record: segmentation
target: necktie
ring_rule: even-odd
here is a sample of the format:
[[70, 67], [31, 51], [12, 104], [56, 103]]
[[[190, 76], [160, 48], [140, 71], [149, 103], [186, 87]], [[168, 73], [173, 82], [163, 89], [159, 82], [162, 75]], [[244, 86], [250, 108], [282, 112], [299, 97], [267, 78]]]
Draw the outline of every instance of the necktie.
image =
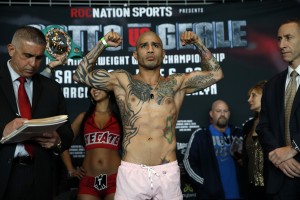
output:
[[[31, 107], [29, 99], [25, 89], [24, 82], [27, 80], [23, 77], [19, 77], [18, 79], [20, 83], [18, 90], [18, 103], [21, 116], [23, 118], [31, 119]], [[27, 151], [30, 156], [33, 156], [34, 148], [34, 147], [32, 144], [28, 143], [24, 143], [24, 147], [26, 151]]]
[[296, 76], [297, 78], [298, 74], [295, 70], [291, 72], [290, 76], [291, 78], [286, 89], [285, 94], [285, 141], [287, 145], [290, 145], [291, 143], [290, 132], [289, 127], [291, 111], [295, 95], [296, 95], [297, 89]]

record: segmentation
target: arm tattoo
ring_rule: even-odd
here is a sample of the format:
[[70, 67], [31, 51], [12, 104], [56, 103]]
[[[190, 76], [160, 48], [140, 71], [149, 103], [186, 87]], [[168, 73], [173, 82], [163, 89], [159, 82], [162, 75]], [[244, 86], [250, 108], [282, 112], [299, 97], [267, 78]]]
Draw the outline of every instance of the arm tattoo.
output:
[[[217, 71], [221, 69], [220, 65], [219, 64], [216, 59], [211, 55], [213, 54], [210, 54], [210, 59], [204, 60], [202, 60], [201, 64], [203, 71]], [[212, 61], [213, 63], [210, 62]]]
[[199, 86], [201, 86], [201, 88], [205, 88], [215, 83], [216, 81], [213, 77], [212, 73], [207, 75], [201, 75], [203, 76], [198, 75], [191, 78], [185, 82], [185, 87], [194, 88], [195, 88], [195, 92], [198, 91], [199, 91]]
[[96, 70], [91, 72], [90, 76], [87, 76], [85, 82], [93, 87], [104, 90], [107, 90], [107, 85], [110, 77], [107, 71], [103, 70]]
[[197, 43], [195, 45], [198, 49], [200, 53], [201, 59], [201, 64], [203, 71], [217, 71], [221, 69], [220, 65], [219, 64], [216, 59], [215, 59], [211, 53], [203, 44]]
[[[95, 47], [84, 57], [78, 66], [77, 70], [75, 71], [74, 76], [77, 80], [77, 82], [81, 83], [85, 83], [93, 87], [97, 85], [97, 84], [94, 79], [94, 76], [96, 76], [96, 74], [95, 72], [90, 74], [89, 73], [93, 71], [96, 64], [96, 61], [105, 48], [106, 47], [102, 44], [97, 43]], [[101, 74], [95, 79], [97, 79], [102, 76]], [[99, 84], [98, 88], [100, 87], [102, 90], [101, 85], [103, 84]], [[109, 76], [108, 75], [107, 73], [105, 77]], [[103, 70], [103, 74], [105, 71], [106, 70]], [[95, 70], [98, 71], [102, 71], [100, 70]]]
[[217, 75], [221, 72], [221, 68], [219, 64], [208, 49], [201, 43], [195, 43], [195, 45], [198, 49], [201, 57], [201, 65], [202, 71], [206, 71], [206, 73], [199, 75], [196, 74], [186, 80], [184, 84], [184, 87], [189, 89], [188, 93], [200, 91], [200, 90], [209, 86], [217, 82], [216, 75]]

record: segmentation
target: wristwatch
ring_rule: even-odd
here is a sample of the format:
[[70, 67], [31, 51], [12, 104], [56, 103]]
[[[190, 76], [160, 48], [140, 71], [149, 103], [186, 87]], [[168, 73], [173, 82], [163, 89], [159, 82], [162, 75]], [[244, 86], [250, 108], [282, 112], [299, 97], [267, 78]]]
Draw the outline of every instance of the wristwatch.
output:
[[62, 146], [61, 145], [62, 141], [60, 140], [58, 144], [56, 146], [57, 149], [61, 150]]
[[48, 65], [46, 65], [46, 68], [50, 69], [50, 72], [53, 73], [55, 72], [54, 68], [53, 68]]
[[53, 150], [53, 154], [55, 155], [59, 155], [61, 152], [62, 144], [61, 146], [62, 141], [60, 140], [58, 144], [57, 144]]
[[300, 149], [294, 140], [292, 140], [291, 143], [292, 148], [294, 149], [299, 153], [300, 153]]

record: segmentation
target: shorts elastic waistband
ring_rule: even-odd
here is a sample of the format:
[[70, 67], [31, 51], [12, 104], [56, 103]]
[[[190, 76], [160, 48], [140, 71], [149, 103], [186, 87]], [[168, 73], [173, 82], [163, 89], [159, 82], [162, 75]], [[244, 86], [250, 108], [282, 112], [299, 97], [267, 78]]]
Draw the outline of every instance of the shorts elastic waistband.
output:
[[[168, 168], [166, 167], [178, 166], [178, 161], [176, 160], [174, 161], [172, 161], [172, 162], [159, 165], [151, 166], [146, 165], [147, 166], [157, 170], [161, 168], [164, 169]], [[141, 168], [141, 165], [145, 165], [143, 163], [140, 164], [132, 163], [121, 160], [121, 165], [126, 167], [127, 166], [131, 168]]]

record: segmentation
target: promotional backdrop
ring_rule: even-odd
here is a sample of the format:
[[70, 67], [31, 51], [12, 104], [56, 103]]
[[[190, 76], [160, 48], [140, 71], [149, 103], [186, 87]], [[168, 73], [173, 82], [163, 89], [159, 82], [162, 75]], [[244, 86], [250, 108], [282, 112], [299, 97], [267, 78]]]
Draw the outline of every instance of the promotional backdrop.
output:
[[[186, 30], [191, 30], [198, 34], [219, 62], [224, 72], [224, 79], [200, 92], [191, 95], [187, 95], [183, 104], [176, 127], [178, 158], [182, 171], [182, 190], [186, 199], [193, 199], [195, 195], [193, 186], [188, 180], [185, 174], [182, 162], [183, 155], [190, 137], [193, 131], [208, 124], [208, 113], [212, 102], [217, 99], [223, 99], [229, 103], [231, 111], [231, 123], [240, 126], [252, 116], [247, 101], [247, 93], [249, 88], [261, 80], [268, 79], [278, 72], [284, 70], [287, 66], [281, 59], [277, 46], [277, 30], [280, 23], [289, 18], [299, 17], [300, 1], [283, 1], [279, 2], [264, 2], [202, 5], [190, 7], [186, 6], [116, 7], [71, 7], [55, 6], [51, 7], [1, 6], [0, 11], [0, 57], [2, 66], [6, 63], [8, 58], [6, 46], [10, 42], [15, 29], [23, 25], [30, 25], [43, 29], [51, 25], [61, 25], [65, 28], [75, 44], [79, 46], [84, 55], [90, 51], [101, 37], [110, 31], [118, 32], [123, 38], [123, 44], [117, 48], [108, 47], [98, 60], [97, 67], [109, 70], [124, 69], [137, 74], [137, 64], [132, 55], [137, 38], [144, 31], [151, 30], [157, 33], [162, 39], [166, 55], [161, 72], [164, 77], [174, 73], [183, 73], [201, 69], [200, 58], [196, 49], [192, 46], [181, 46], [179, 38], [181, 33]], [[87, 88], [83, 85], [76, 84], [72, 79], [72, 74], [81, 60], [69, 59], [67, 66], [61, 66], [56, 69], [54, 79], [61, 85], [68, 104], [71, 122], [79, 112], [86, 111], [89, 101], [86, 94]], [[72, 151], [74, 158], [83, 156], [81, 147], [75, 144]], [[45, 59], [45, 64], [49, 62], [49, 59]]]

